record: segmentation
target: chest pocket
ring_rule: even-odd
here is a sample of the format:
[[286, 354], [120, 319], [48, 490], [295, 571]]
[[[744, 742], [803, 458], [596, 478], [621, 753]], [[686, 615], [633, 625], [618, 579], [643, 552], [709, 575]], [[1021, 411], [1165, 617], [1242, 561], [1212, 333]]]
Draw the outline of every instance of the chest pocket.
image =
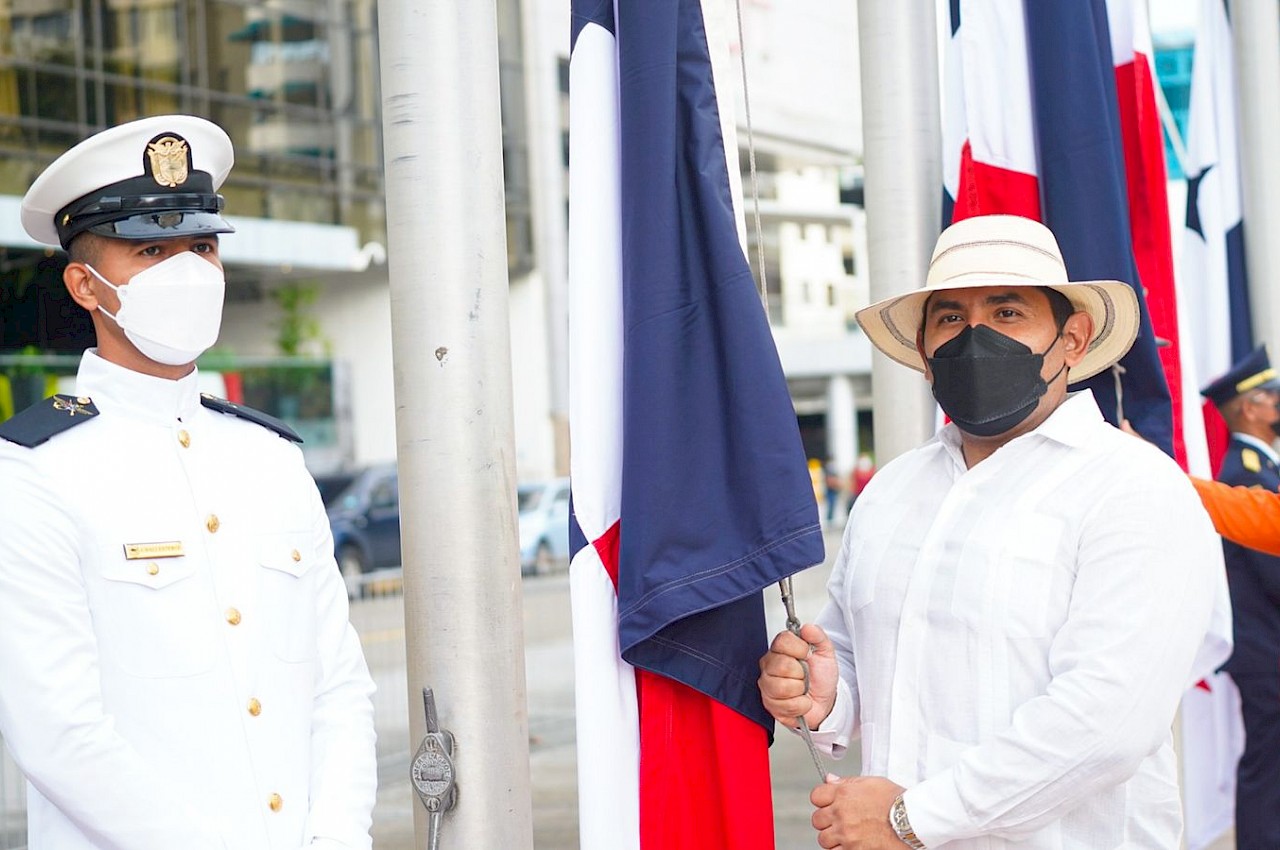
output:
[[215, 641], [212, 594], [208, 577], [200, 573], [198, 560], [186, 555], [174, 558], [127, 560], [118, 546], [103, 553], [101, 595], [93, 606], [94, 625], [100, 636], [100, 651], [105, 660], [115, 662], [128, 674], [141, 678], [175, 678], [199, 675], [212, 669], [215, 657]]
[[313, 569], [317, 561], [310, 548], [310, 537], [306, 532], [262, 535], [257, 545], [262, 613], [271, 650], [280, 660], [292, 663], [309, 662], [317, 657], [317, 624], [315, 576]]
[[909, 507], [898, 503], [878, 502], [859, 506], [855, 510], [845, 594], [847, 613], [853, 613], [863, 608], [874, 600], [882, 572], [892, 573], [894, 578], [908, 574], [918, 555], [918, 541], [904, 534], [902, 527], [909, 514]]
[[1052, 635], [1058, 627], [1069, 594], [1056, 592], [1057, 584], [1069, 582], [1069, 571], [1063, 563], [1066, 553], [1062, 552], [1064, 524], [1059, 518], [1032, 514], [1003, 518], [998, 531], [975, 534], [965, 546], [959, 562], [951, 613], [975, 631], [999, 633], [1011, 638], [1044, 638]]

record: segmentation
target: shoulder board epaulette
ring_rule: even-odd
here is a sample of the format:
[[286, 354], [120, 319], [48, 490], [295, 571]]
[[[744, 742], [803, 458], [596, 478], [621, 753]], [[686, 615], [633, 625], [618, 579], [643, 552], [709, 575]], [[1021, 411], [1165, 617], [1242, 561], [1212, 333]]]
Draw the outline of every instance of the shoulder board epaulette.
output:
[[273, 431], [282, 437], [296, 443], [302, 443], [303, 439], [287, 424], [281, 420], [259, 411], [206, 393], [201, 393], [201, 405], [217, 412], [235, 416], [249, 421]]
[[1261, 471], [1261, 460], [1259, 454], [1253, 448], [1244, 448], [1241, 453], [1242, 464], [1246, 470], [1257, 473]]
[[88, 421], [100, 414], [90, 398], [82, 396], [54, 395], [28, 407], [0, 425], [0, 438], [28, 448], [39, 446], [53, 437], [71, 428]]

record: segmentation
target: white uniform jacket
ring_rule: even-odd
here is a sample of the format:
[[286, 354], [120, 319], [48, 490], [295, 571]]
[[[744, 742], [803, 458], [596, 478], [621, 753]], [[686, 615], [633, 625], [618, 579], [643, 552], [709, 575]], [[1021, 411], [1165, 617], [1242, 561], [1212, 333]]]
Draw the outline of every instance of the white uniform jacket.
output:
[[326, 515], [298, 448], [269, 429], [201, 406], [195, 373], [175, 382], [153, 378], [107, 363], [90, 350], [82, 360], [76, 392], [92, 399], [100, 414], [32, 449], [0, 440], [0, 734], [28, 780], [30, 850], [275, 850], [368, 848], [376, 775], [371, 681], [357, 636], [349, 624], [346, 590], [335, 563]]

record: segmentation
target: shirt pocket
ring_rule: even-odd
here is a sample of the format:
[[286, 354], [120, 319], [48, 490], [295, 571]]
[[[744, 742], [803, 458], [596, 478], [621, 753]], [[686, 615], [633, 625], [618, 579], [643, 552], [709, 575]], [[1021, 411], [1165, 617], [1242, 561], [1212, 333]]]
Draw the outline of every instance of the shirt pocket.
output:
[[187, 556], [149, 560], [129, 560], [116, 548], [105, 554], [101, 568], [102, 588], [101, 604], [94, 606], [93, 615], [100, 637], [99, 654], [116, 664], [125, 672], [136, 677], [157, 679], [195, 676], [209, 671], [213, 666], [215, 655], [213, 600], [207, 577], [200, 574], [198, 560]]
[[291, 663], [309, 662], [317, 657], [317, 628], [315, 575], [313, 570], [317, 562], [310, 544], [310, 536], [307, 532], [263, 534], [257, 542], [256, 549], [260, 575], [260, 593], [268, 645], [279, 660]]
[[[953, 594], [952, 613], [975, 631], [998, 634], [1011, 638], [1045, 639], [1055, 631], [1053, 598], [1059, 582], [1066, 575], [1061, 548], [1064, 524], [1056, 517], [1023, 514], [1006, 517], [998, 531], [973, 536], [964, 548]], [[978, 540], [993, 541], [979, 545]]]
[[844, 591], [846, 614], [853, 614], [874, 601], [882, 565], [893, 560], [891, 567], [900, 571], [909, 568], [918, 553], [918, 548], [903, 537], [900, 527], [909, 513], [906, 505], [884, 502], [856, 506]]

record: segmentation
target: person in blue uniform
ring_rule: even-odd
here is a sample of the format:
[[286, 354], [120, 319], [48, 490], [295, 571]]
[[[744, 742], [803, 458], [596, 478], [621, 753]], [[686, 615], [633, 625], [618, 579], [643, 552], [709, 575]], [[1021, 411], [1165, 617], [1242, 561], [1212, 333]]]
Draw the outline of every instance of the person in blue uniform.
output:
[[348, 615], [347, 592], [336, 565], [326, 514], [290, 427], [270, 416], [200, 393], [195, 359], [218, 339], [225, 284], [218, 237], [232, 232], [218, 190], [233, 163], [233, 145], [223, 129], [199, 117], [169, 114], [122, 124], [92, 136], [57, 158], [35, 181], [22, 201], [21, 221], [33, 240], [68, 251], [63, 285], [94, 322], [97, 345], [83, 354], [73, 394], [52, 396], [0, 425], [0, 735], [28, 782], [28, 847], [39, 850], [368, 850], [376, 781], [372, 695], [374, 686]]
[[[1230, 674], [1241, 693], [1246, 742], [1237, 773], [1236, 834], [1238, 850], [1273, 850], [1280, 847], [1280, 559], [1224, 539], [1223, 546], [1234, 617], [1235, 650], [1223, 669]], [[1231, 429], [1231, 441], [1217, 480], [1229, 485], [1257, 488], [1273, 493], [1280, 491], [1280, 457], [1271, 445], [1280, 430], [1280, 376], [1270, 364], [1265, 347], [1260, 347], [1202, 390], [1202, 395], [1213, 401]]]

